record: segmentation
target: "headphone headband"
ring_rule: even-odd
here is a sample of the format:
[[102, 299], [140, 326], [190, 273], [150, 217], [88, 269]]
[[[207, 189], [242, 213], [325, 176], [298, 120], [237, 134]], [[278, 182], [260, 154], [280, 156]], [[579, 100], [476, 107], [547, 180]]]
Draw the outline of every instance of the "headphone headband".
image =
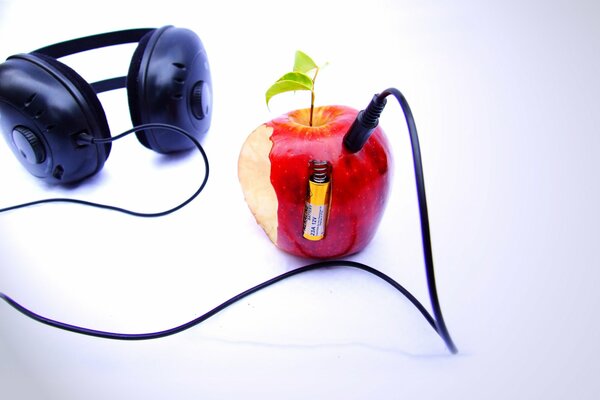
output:
[[156, 28], [140, 28], [138, 29], [133, 29], [109, 32], [74, 39], [58, 43], [43, 47], [34, 51], [34, 53], [40, 53], [55, 58], [59, 58], [77, 53], [110, 46], [131, 43], [138, 43], [142, 37], [149, 32]]
[[[130, 43], [138, 43], [143, 36], [156, 29], [154, 28], [140, 28], [136, 29], [132, 29], [109, 32], [82, 37], [50, 45], [44, 47], [33, 51], [32, 53], [42, 54], [54, 58], [59, 58], [78, 53], [105, 47]], [[124, 88], [126, 87], [126, 77], [122, 76], [95, 82], [90, 84], [95, 93], [99, 93]]]

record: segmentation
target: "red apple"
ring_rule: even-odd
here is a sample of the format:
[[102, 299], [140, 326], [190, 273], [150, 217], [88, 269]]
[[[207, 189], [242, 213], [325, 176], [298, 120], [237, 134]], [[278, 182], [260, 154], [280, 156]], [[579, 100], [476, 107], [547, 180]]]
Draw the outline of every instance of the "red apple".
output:
[[[373, 238], [382, 217], [390, 189], [392, 165], [392, 157], [387, 139], [382, 129], [377, 127], [363, 148], [358, 153], [351, 153], [344, 148], [343, 139], [357, 115], [357, 110], [344, 106], [334, 105], [314, 108], [313, 125], [309, 125], [310, 108], [290, 112], [260, 126], [249, 135], [242, 147], [238, 164], [238, 174], [244, 197], [257, 222], [277, 247], [294, 255], [313, 258], [329, 258], [346, 256], [362, 250]], [[325, 160], [331, 164], [331, 200], [323, 239], [314, 241], [303, 238], [304, 211], [308, 185], [310, 160]]]

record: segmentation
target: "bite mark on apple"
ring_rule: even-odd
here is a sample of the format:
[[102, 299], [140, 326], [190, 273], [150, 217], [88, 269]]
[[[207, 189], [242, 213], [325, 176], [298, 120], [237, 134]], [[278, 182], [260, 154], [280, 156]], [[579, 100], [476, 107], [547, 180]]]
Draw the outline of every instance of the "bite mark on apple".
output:
[[278, 221], [277, 217], [278, 203], [277, 196], [270, 179], [271, 171], [271, 162], [269, 157], [273, 144], [270, 139], [274, 129], [266, 125], [261, 125], [248, 136], [242, 147], [238, 161], [238, 176], [246, 202], [257, 222], [263, 229], [271, 241], [275, 244], [277, 243]]

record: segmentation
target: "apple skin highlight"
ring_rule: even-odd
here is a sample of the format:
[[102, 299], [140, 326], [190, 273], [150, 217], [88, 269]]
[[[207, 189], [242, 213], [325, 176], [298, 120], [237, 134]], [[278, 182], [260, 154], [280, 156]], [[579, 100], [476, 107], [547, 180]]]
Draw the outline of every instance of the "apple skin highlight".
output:
[[[259, 215], [254, 209], [262, 200], [248, 201], [248, 195], [252, 190], [252, 183], [247, 179], [240, 179], [249, 205], [259, 224], [263, 227], [277, 247], [293, 255], [317, 259], [343, 257], [360, 251], [371, 241], [380, 223], [389, 195], [393, 162], [388, 141], [382, 129], [378, 127], [361, 151], [353, 154], [345, 149], [342, 140], [359, 112], [347, 106], [331, 105], [314, 108], [313, 126], [309, 126], [309, 109], [296, 110], [271, 120], [255, 131], [268, 129], [270, 135], [263, 135], [263, 140], [269, 139], [271, 143], [268, 155], [270, 166], [270, 182], [277, 199], [273, 210], [276, 229], [272, 226], [269, 233], [265, 227], [264, 215]], [[325, 160], [331, 162], [331, 204], [324, 239], [311, 242], [303, 237], [303, 214], [307, 192], [310, 160]]]

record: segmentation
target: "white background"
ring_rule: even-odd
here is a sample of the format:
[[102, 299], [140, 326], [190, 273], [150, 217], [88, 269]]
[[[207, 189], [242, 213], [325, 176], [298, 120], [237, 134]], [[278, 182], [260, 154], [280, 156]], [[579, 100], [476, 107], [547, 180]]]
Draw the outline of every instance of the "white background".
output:
[[[362, 109], [374, 94], [391, 85], [402, 90], [412, 107], [421, 139], [440, 299], [447, 323], [461, 353], [450, 357], [442, 342], [410, 304], [385, 283], [360, 271], [339, 269], [309, 273], [260, 292], [186, 332], [156, 341], [122, 342], [91, 338], [42, 326], [0, 303], [0, 399], [225, 399], [388, 398], [455, 399], [598, 399], [599, 323], [598, 189], [600, 106], [600, 7], [596, 1], [301, 1], [211, 1], [171, 2], [0, 1], [0, 59], [74, 37], [120, 29], [170, 24], [195, 30], [207, 48], [214, 81], [214, 112], [212, 128], [203, 142], [211, 163], [210, 183], [195, 202], [171, 216], [148, 220], [72, 205], [46, 205], [0, 215], [0, 290], [45, 316], [90, 328], [135, 333], [165, 329], [190, 320], [237, 293], [268, 278], [309, 262], [282, 254], [266, 238], [247, 209], [237, 181], [237, 157], [243, 140], [258, 125], [284, 112], [309, 105], [304, 93], [274, 98], [268, 110], [263, 100], [266, 87], [292, 67], [294, 51], [300, 48], [320, 62], [329, 62], [317, 80], [317, 105], [340, 103]], [[147, 151], [132, 138], [116, 143], [102, 173], [75, 188], [45, 186], [26, 173], [4, 144], [0, 147], [0, 207], [45, 197], [70, 196], [152, 212], [171, 207], [191, 194], [204, 173], [197, 154], [171, 159]], [[391, 100], [380, 121], [391, 140], [396, 161], [393, 192], [377, 236], [365, 251], [353, 257], [395, 277], [428, 306], [408, 140], [400, 108]], [[89, 81], [125, 74], [134, 46], [126, 46], [65, 60]], [[130, 127], [125, 90], [101, 95], [113, 135]]]

